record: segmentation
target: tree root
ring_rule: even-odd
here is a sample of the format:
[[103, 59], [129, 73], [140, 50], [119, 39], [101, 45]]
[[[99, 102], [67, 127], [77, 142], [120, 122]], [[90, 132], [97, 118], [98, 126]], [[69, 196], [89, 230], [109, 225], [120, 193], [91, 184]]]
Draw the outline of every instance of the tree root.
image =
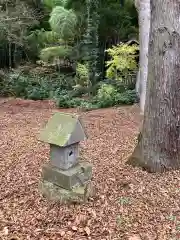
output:
[[142, 152], [141, 150], [141, 146], [140, 141], [141, 143], [142, 136], [141, 132], [140, 132], [137, 138], [138, 142], [134, 150], [134, 151], [127, 161], [126, 164], [130, 165], [134, 167], [138, 167], [145, 171], [152, 173], [153, 172], [151, 167], [147, 164], [145, 162], [141, 152]]

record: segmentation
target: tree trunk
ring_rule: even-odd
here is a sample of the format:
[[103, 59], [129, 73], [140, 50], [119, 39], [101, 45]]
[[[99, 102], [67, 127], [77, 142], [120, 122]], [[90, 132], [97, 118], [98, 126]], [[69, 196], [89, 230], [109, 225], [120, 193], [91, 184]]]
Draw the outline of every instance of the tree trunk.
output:
[[180, 25], [179, 0], [174, 0], [170, 1], [166, 0], [151, 0], [151, 24], [149, 48], [149, 55], [148, 76], [146, 100], [144, 119], [142, 132], [137, 146], [134, 152], [128, 162], [129, 163], [136, 166], [140, 166], [152, 172], [161, 172], [167, 170], [180, 168]]
[[140, 52], [139, 71], [137, 77], [136, 88], [136, 92], [138, 93], [140, 100], [140, 108], [142, 116], [144, 114], [144, 110], [146, 95], [147, 80], [148, 70], [148, 47], [149, 41], [150, 21], [150, 0], [135, 0], [135, 5], [138, 12], [139, 20], [139, 36]]

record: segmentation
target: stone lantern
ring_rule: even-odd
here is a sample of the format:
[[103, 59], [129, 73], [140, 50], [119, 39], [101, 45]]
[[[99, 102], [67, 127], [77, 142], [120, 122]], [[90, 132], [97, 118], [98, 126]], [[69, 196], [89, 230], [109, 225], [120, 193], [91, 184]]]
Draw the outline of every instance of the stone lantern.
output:
[[40, 141], [50, 144], [50, 162], [42, 167], [42, 179], [40, 183], [40, 187], [42, 194], [48, 197], [48, 198], [63, 201], [73, 200], [78, 201], [88, 197], [88, 193], [90, 193], [88, 186], [92, 176], [92, 168], [91, 164], [84, 162], [79, 162], [79, 143], [87, 138], [82, 125], [78, 117], [74, 116], [74, 115], [57, 112], [50, 118], [47, 124], [44, 129], [40, 133]]

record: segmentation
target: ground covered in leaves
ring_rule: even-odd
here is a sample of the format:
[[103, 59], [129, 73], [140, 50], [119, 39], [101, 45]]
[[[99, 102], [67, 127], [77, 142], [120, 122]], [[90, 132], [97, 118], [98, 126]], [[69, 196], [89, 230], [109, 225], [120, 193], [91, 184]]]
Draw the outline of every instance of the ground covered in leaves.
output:
[[[134, 148], [140, 124], [139, 112], [137, 106], [123, 107], [80, 113], [87, 131], [89, 139], [81, 145], [81, 157], [93, 164], [93, 182], [96, 194], [86, 204], [62, 205], [48, 201], [41, 196], [38, 190], [38, 185], [41, 174], [41, 167], [49, 158], [48, 145], [38, 142], [37, 138], [39, 131], [54, 112], [59, 111], [49, 102], [15, 100], [1, 101], [0, 106], [0, 202], [0, 239], [39, 239], [43, 240], [50, 239], [67, 239], [82, 240], [86, 239], [99, 240], [111, 239], [134, 240], [175, 240], [180, 239], [180, 172], [171, 172], [163, 174], [150, 174], [124, 164]], [[76, 110], [61, 110], [72, 112]]]

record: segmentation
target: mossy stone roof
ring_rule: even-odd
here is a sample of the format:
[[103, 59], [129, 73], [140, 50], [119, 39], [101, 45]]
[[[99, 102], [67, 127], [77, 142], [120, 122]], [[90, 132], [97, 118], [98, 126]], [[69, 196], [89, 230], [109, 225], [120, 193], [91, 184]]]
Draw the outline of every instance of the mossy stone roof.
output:
[[71, 114], [61, 113], [63, 112], [57, 112], [50, 118], [44, 129], [41, 130], [39, 139], [41, 141], [56, 145], [63, 147], [76, 143], [77, 143], [87, 138], [79, 118]]

